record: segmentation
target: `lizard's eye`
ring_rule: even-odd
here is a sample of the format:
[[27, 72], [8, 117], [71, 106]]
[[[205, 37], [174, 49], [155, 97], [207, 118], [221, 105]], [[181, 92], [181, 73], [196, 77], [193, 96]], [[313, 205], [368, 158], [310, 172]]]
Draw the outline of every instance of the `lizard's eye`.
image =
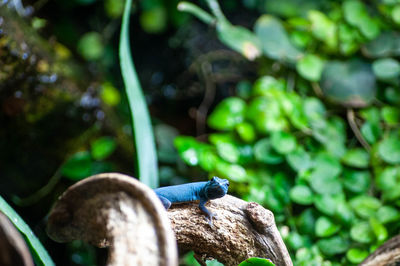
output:
[[216, 177], [215, 176], [210, 180], [214, 182], [216, 181]]

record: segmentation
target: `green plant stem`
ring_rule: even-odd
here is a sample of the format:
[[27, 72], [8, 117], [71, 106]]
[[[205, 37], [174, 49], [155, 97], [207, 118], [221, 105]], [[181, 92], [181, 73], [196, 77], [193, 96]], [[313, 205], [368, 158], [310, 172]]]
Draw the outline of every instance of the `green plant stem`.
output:
[[353, 109], [347, 109], [347, 119], [350, 126], [354, 134], [357, 139], [367, 152], [370, 152], [371, 148], [370, 146], [364, 138], [361, 133], [355, 121], [355, 115]]
[[227, 23], [230, 24], [230, 23], [226, 18], [223, 13], [219, 5], [217, 0], [206, 0], [209, 7], [212, 12], [219, 22], [223, 23]]
[[180, 11], [189, 13], [193, 15], [203, 22], [209, 25], [211, 25], [215, 23], [216, 21], [216, 19], [208, 13], [199, 7], [191, 3], [187, 2], [180, 2], [177, 7], [178, 10]]
[[135, 142], [136, 154], [136, 159], [138, 167], [138, 175], [140, 180], [145, 184], [153, 188], [158, 187], [158, 180], [157, 157], [152, 127], [150, 118], [142, 91], [135, 69], [132, 59], [129, 40], [129, 21], [132, 2], [131, 0], [126, 0], [121, 29], [119, 49], [120, 66], [130, 107], [133, 127], [133, 133]]

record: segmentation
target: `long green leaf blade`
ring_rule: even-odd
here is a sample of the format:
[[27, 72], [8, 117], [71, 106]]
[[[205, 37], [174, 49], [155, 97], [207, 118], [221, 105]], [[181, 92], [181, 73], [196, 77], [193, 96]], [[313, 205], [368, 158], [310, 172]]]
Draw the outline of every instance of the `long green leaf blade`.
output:
[[14, 225], [25, 237], [35, 256], [42, 264], [47, 266], [51, 266], [55, 265], [48, 253], [39, 240], [34, 234], [27, 224], [23, 220], [5, 200], [0, 196], [0, 211], [4, 213], [10, 220]]
[[147, 185], [153, 188], [158, 186], [157, 156], [151, 122], [150, 118], [142, 91], [131, 56], [129, 38], [129, 21], [132, 2], [131, 0], [126, 0], [122, 23], [120, 38], [119, 53], [121, 70], [130, 107], [134, 134], [139, 179]]

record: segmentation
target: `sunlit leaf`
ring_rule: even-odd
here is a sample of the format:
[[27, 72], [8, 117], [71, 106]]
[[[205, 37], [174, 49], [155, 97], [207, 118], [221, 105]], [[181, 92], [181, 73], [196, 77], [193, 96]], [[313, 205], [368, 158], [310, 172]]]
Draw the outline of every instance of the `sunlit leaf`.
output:
[[347, 251], [346, 256], [351, 263], [358, 264], [362, 262], [369, 254], [370, 253], [366, 250], [359, 249], [355, 248], [352, 248]]
[[246, 103], [242, 99], [235, 97], [231, 97], [221, 101], [210, 115], [207, 121], [210, 127], [220, 130], [230, 130], [234, 128], [239, 123], [243, 122], [245, 113]]
[[102, 137], [92, 142], [91, 147], [91, 151], [93, 158], [98, 160], [102, 160], [106, 158], [110, 155], [112, 154], [116, 147], [116, 144], [114, 139], [110, 137]]

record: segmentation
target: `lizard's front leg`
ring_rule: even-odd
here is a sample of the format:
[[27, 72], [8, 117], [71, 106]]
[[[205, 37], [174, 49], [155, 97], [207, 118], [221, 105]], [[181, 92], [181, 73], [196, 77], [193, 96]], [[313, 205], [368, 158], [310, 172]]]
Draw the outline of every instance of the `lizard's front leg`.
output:
[[216, 214], [209, 211], [205, 206], [205, 204], [206, 204], [208, 200], [200, 200], [199, 207], [199, 208], [202, 212], [206, 214], [208, 222], [210, 226], [213, 226], [212, 220], [213, 216], [216, 220], [217, 219], [217, 215]]
[[162, 196], [158, 195], [157, 195], [161, 202], [167, 211], [169, 209], [172, 203], [166, 198]]

